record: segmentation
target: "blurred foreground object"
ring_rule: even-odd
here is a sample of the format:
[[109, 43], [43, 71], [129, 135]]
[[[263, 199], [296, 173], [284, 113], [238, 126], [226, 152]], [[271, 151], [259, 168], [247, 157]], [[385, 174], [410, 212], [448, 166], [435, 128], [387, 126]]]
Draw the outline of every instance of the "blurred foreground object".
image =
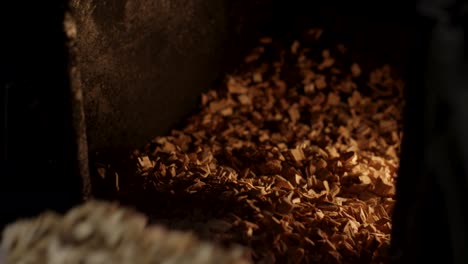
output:
[[6, 227], [4, 231], [1, 246], [1, 250], [5, 252], [5, 264], [14, 263], [65, 263], [69, 264], [76, 263], [82, 264], [87, 263], [133, 263], [137, 264], [152, 263], [217, 263], [241, 264], [249, 263], [246, 252], [241, 248], [233, 248], [228, 251], [210, 243], [200, 241], [190, 233], [171, 231], [159, 226], [148, 226], [146, 217], [132, 210], [122, 208], [110, 203], [92, 201], [73, 209], [63, 216], [51, 212], [47, 212], [33, 219], [18, 221]]

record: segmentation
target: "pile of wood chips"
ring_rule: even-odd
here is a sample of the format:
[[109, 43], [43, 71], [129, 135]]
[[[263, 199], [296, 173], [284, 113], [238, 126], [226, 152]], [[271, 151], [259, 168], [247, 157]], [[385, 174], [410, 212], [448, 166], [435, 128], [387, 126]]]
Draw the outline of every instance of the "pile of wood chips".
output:
[[395, 200], [395, 179], [399, 162], [398, 158], [401, 136], [401, 112], [403, 105], [402, 91], [404, 84], [387, 64], [368, 72], [357, 63], [343, 45], [324, 47], [321, 43], [322, 30], [309, 30], [303, 42], [293, 41], [286, 46], [269, 38], [262, 38], [259, 46], [247, 58], [237, 73], [227, 77], [226, 86], [202, 95], [202, 110], [187, 120], [185, 128], [172, 132], [169, 136], [157, 137], [144, 150], [134, 153], [139, 169], [134, 178], [133, 195], [151, 193], [157, 198], [145, 201], [153, 211], [148, 211], [155, 221], [176, 227], [195, 230], [206, 238], [227, 243], [235, 242], [250, 247], [254, 262], [261, 263], [379, 263], [385, 260], [390, 238], [391, 216]]
[[44, 213], [33, 219], [17, 221], [6, 228], [3, 232], [0, 250], [4, 253], [0, 263], [7, 264], [26, 264], [39, 263], [62, 264], [127, 264], [131, 263], [142, 264], [166, 263], [203, 264], [245, 264], [252, 263], [244, 248], [238, 247], [227, 250], [218, 245], [198, 240], [195, 236], [189, 233], [170, 231], [160, 226], [147, 226], [147, 220], [145, 216], [132, 210], [109, 203], [92, 201], [71, 210], [64, 216], [49, 212]]

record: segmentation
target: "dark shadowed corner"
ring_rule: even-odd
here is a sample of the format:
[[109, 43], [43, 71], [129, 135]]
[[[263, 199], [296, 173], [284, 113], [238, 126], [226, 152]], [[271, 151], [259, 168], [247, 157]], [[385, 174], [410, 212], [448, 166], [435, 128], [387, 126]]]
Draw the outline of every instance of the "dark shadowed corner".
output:
[[2, 225], [21, 217], [31, 217], [45, 210], [50, 209], [63, 212], [80, 201], [80, 180], [77, 173], [76, 155], [74, 141], [73, 127], [70, 121], [71, 113], [68, 66], [68, 50], [63, 26], [66, 2], [57, 0], [42, 3], [30, 2], [27, 7], [15, 1], [6, 1], [1, 9], [2, 15], [1, 30], [8, 37], [2, 38], [3, 45], [1, 51], [1, 85], [5, 92], [5, 116], [4, 131], [8, 135], [7, 144], [3, 144], [6, 150], [2, 163], [1, 205], [2, 209], [1, 220]]

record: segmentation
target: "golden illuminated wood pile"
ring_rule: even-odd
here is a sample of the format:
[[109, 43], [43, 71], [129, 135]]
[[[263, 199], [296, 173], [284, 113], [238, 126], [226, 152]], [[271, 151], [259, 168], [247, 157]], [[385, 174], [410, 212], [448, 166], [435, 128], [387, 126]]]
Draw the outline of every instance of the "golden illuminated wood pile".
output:
[[202, 264], [208, 263], [243, 264], [251, 263], [245, 250], [240, 247], [232, 248], [228, 250], [214, 244], [198, 240], [193, 234], [168, 230], [163, 227], [153, 225], [147, 226], [147, 220], [145, 216], [132, 210], [108, 203], [92, 201], [73, 209], [63, 216], [50, 212], [46, 212], [35, 218], [26, 220], [17, 221], [6, 228], [3, 233], [1, 249], [5, 259], [0, 261], [3, 264], [35, 264], [39, 263], [50, 264], [126, 264], [130, 263], [141, 264], [171, 263]]
[[188, 119], [183, 129], [172, 131], [171, 135], [155, 138], [146, 148], [135, 153], [135, 161], [140, 169], [130, 178], [131, 186], [120, 190], [129, 201], [143, 200], [153, 220], [177, 228], [194, 230], [204, 237], [225, 243], [237, 242], [251, 248], [254, 261], [261, 263], [378, 263], [383, 260], [390, 241], [391, 220], [395, 191], [394, 183], [399, 162], [398, 156], [401, 137], [401, 116], [403, 83], [388, 64], [369, 70], [353, 59], [352, 54], [344, 45], [324, 46], [321, 42], [321, 30], [310, 30], [303, 41], [292, 41], [286, 46], [269, 38], [264, 38], [238, 71], [227, 78], [225, 87], [202, 94], [202, 109]]

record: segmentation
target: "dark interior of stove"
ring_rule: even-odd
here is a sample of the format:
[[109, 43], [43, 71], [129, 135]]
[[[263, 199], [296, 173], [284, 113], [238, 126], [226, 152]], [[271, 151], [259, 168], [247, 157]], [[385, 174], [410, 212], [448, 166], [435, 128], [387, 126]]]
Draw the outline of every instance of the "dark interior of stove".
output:
[[[413, 1], [358, 2], [332, 1], [289, 1], [257, 0], [225, 1], [149, 0], [126, 1], [69, 0], [28, 3], [27, 9], [18, 2], [9, 1], [2, 10], [2, 31], [6, 45], [2, 50], [1, 78], [4, 98], [4, 125], [1, 196], [2, 226], [21, 217], [31, 217], [47, 209], [63, 212], [82, 201], [83, 193], [105, 199], [119, 199], [118, 195], [108, 182], [98, 177], [96, 164], [113, 164], [113, 169], [122, 173], [127, 169], [124, 161], [134, 149], [142, 147], [151, 139], [183, 126], [180, 121], [196, 112], [200, 94], [222, 84], [226, 73], [234, 72], [261, 37], [269, 36], [289, 43], [309, 28], [324, 28], [324, 35], [332, 41], [341, 40], [353, 53], [353, 59], [363, 61], [362, 70], [390, 63], [406, 82], [402, 150], [392, 235], [394, 263], [418, 263], [437, 258], [444, 263], [466, 263], [468, 239], [465, 223], [466, 204], [462, 195], [466, 189], [465, 151], [463, 104], [456, 100], [464, 96], [460, 69], [466, 66], [465, 60], [443, 50], [457, 51], [457, 37], [440, 36], [448, 32], [454, 33], [466, 19], [464, 15], [434, 32], [437, 19], [427, 18], [423, 11], [418, 11]], [[77, 30], [71, 41], [63, 31], [64, 18], [70, 26], [68, 36]], [[455, 87], [441, 92], [437, 85]], [[431, 101], [438, 96], [446, 96], [443, 102]], [[440, 170], [429, 168], [431, 163], [439, 163]], [[430, 46], [429, 41], [439, 40], [439, 46]], [[437, 113], [448, 118], [433, 118]], [[446, 10], [444, 5], [436, 6], [440, 10]], [[430, 138], [439, 138], [433, 145]], [[455, 140], [446, 139], [453, 133]]]

